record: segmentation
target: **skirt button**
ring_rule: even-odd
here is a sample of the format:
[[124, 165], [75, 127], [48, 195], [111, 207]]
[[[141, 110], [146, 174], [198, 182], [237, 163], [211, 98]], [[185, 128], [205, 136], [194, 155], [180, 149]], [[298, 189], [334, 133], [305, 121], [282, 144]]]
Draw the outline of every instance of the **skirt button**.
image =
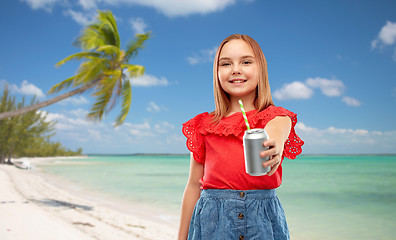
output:
[[244, 192], [240, 192], [239, 194], [242, 199], [245, 195], [245, 193]]

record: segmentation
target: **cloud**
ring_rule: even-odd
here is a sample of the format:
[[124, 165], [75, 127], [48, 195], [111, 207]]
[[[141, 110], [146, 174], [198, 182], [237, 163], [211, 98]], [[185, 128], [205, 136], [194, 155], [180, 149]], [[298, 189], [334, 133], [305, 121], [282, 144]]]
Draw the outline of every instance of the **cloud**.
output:
[[169, 83], [167, 79], [163, 77], [159, 78], [149, 74], [144, 74], [143, 76], [135, 78], [130, 78], [130, 81], [133, 86], [145, 87], [158, 86], [167, 86]]
[[46, 121], [56, 121], [55, 127], [57, 134], [59, 130], [60, 131], [66, 131], [75, 130], [82, 127], [82, 126], [77, 125], [77, 126], [73, 123], [72, 119], [65, 116], [65, 115], [57, 113], [47, 113]]
[[59, 104], [64, 106], [67, 105], [81, 105], [89, 103], [89, 102], [85, 97], [81, 96], [78, 96], [74, 97], [70, 97], [63, 100], [59, 102]]
[[144, 30], [148, 27], [144, 20], [142, 18], [138, 17], [139, 18], [131, 18], [129, 21], [129, 22], [131, 26], [133, 31], [137, 34], [142, 34], [146, 32], [146, 30]]
[[36, 95], [37, 98], [41, 99], [45, 98], [45, 95], [40, 88], [37, 87], [33, 84], [27, 82], [29, 81], [25, 80], [24, 79], [19, 88], [16, 84], [12, 84], [10, 85], [10, 89], [12, 92], [16, 92], [20, 94], [27, 95]]
[[81, 108], [77, 108], [79, 109], [71, 110], [69, 111], [71, 115], [72, 114], [73, 116], [80, 117], [84, 117], [90, 112], [86, 110]]
[[97, 5], [95, 0], [79, 0], [78, 3], [81, 7], [85, 10], [97, 9]]
[[205, 14], [222, 11], [227, 7], [235, 4], [236, 0], [203, 0], [199, 1], [193, 0], [169, 0], [165, 1], [161, 0], [104, 0], [105, 3], [112, 5], [128, 4], [133, 5], [137, 5], [149, 7], [156, 9], [159, 12], [169, 17], [175, 17], [186, 16], [194, 14]]
[[[378, 34], [378, 35], [373, 41], [372, 39], [371, 46], [372, 50], [377, 49], [375, 48], [383, 49], [390, 46], [395, 46], [396, 40], [396, 22], [387, 21], [385, 25], [383, 26]], [[396, 63], [396, 47], [394, 47], [393, 52], [392, 58]]]
[[344, 84], [339, 80], [333, 79], [335, 80], [331, 80], [323, 78], [315, 77], [317, 78], [309, 78], [306, 80], [306, 84], [311, 87], [314, 88], [320, 88], [323, 94], [329, 97], [336, 97], [341, 96], [345, 88]]
[[64, 0], [21, 0], [22, 2], [26, 2], [31, 8], [35, 10], [40, 9], [42, 9], [48, 12], [51, 12], [53, 7], [57, 4], [60, 3], [64, 3]]
[[299, 132], [312, 135], [316, 137], [320, 137], [328, 135], [342, 135], [357, 136], [361, 137], [362, 136], [366, 136], [370, 134], [375, 134], [378, 135], [379, 131], [371, 132], [371, 133], [367, 130], [363, 129], [354, 129], [338, 128], [331, 126], [325, 129], [320, 130], [320, 129], [315, 128], [307, 126], [304, 123], [301, 122], [297, 123], [295, 129]]
[[199, 54], [195, 54], [194, 52], [193, 56], [190, 56], [186, 58], [189, 63], [189, 64], [193, 65], [203, 63], [209, 62], [213, 62], [217, 49], [217, 47], [214, 47], [210, 49], [205, 49], [201, 50]]
[[147, 111], [152, 112], [158, 112], [160, 111], [160, 107], [155, 103], [154, 102], [150, 102], [148, 108], [147, 106]]
[[[99, 4], [101, 8], [108, 6], [131, 6], [135, 5], [153, 8], [168, 17], [184, 17], [195, 14], [200, 14], [202, 15], [222, 11], [227, 7], [235, 4], [237, 0], [203, 0], [199, 1], [193, 0], [169, 0], [165, 1], [161, 0], [79, 0], [77, 4], [85, 10], [97, 9]], [[72, 4], [65, 0], [21, 0], [28, 4], [33, 9], [42, 9], [51, 13], [53, 7], [56, 5], [70, 6]]]
[[136, 138], [150, 137], [154, 137], [155, 136], [153, 132], [152, 131], [151, 126], [148, 122], [144, 122], [140, 124], [138, 124], [124, 123], [122, 126], [123, 130], [124, 128], [128, 134], [131, 135]]
[[303, 83], [301, 82], [296, 81], [289, 84], [284, 84], [281, 89], [276, 90], [273, 95], [276, 99], [281, 100], [304, 99], [308, 99], [311, 98], [313, 94], [313, 90], [308, 87]]
[[352, 106], [356, 107], [361, 105], [361, 102], [356, 99], [355, 99], [351, 97], [346, 96], [342, 98], [342, 101], [346, 103], [348, 106]]
[[[174, 145], [166, 144], [168, 138], [173, 135], [181, 135], [179, 130], [172, 124], [167, 121], [160, 120], [156, 121], [148, 120], [147, 119], [140, 122], [125, 122], [121, 126], [114, 128], [112, 123], [106, 122], [93, 122], [85, 119], [85, 112], [82, 108], [76, 110], [59, 114], [50, 113], [47, 117], [52, 120], [58, 121], [55, 126], [58, 137], [64, 138], [64, 142], [70, 142], [74, 144], [75, 141], [84, 142], [88, 137], [90, 144], [82, 144], [83, 150], [91, 152], [111, 151], [110, 152], [118, 151], [117, 148], [134, 152], [146, 152], [159, 151], [161, 150], [152, 148], [160, 143], [163, 145], [161, 152], [165, 152], [171, 149], [176, 149]], [[185, 141], [177, 143], [184, 148]]]
[[165, 110], [166, 112], [167, 108], [166, 107], [157, 105], [155, 102], [151, 101], [146, 109], [149, 112], [160, 112]]
[[[88, 112], [88, 111], [80, 108], [78, 109], [72, 110], [65, 114], [55, 113], [39, 110], [43, 114], [47, 114], [46, 119], [46, 121], [56, 121], [56, 125], [55, 126], [57, 130], [75, 130], [80, 128], [84, 128], [86, 130], [91, 129], [89, 128], [96, 125], [99, 123], [95, 123], [86, 119], [85, 118]], [[80, 132], [82, 131], [78, 131], [76, 132]]]
[[94, 126], [98, 126], [103, 125], [101, 124], [103, 123], [90, 121], [85, 118], [85, 115], [81, 116], [82, 117], [69, 116], [69, 114], [65, 115], [65, 114], [54, 113], [48, 112], [46, 120], [49, 121], [57, 121], [56, 125], [55, 126], [57, 130], [83, 129], [87, 130], [93, 127]]
[[83, 26], [85, 26], [95, 21], [97, 14], [95, 11], [85, 12], [78, 12], [71, 9], [67, 9], [69, 10], [66, 10], [62, 13], [66, 16], [70, 16], [74, 21]]
[[166, 143], [170, 145], [175, 145], [175, 143], [183, 144], [184, 145], [186, 141], [185, 140], [184, 136], [174, 134], [169, 136], [166, 139]]
[[56, 131], [56, 135], [53, 137], [57, 140], [63, 143], [67, 146], [72, 148], [83, 147], [85, 152], [87, 146], [90, 147], [95, 148], [97, 143], [101, 143], [106, 146], [112, 143], [113, 139], [112, 132], [113, 128], [111, 124], [106, 124], [102, 122], [96, 122], [90, 121], [86, 119], [86, 111], [82, 109], [77, 109], [69, 112], [59, 113], [47, 113], [46, 121], [56, 121], [55, 127]]
[[100, 131], [99, 130], [89, 129], [88, 128], [88, 133], [90, 134], [92, 138], [90, 139], [95, 140], [100, 140], [98, 141], [102, 140], [102, 136]]
[[39, 110], [37, 111], [41, 112], [41, 116], [43, 114], [47, 114], [46, 119], [46, 121], [57, 121], [63, 119], [65, 119], [65, 116], [63, 114], [55, 113], [49, 113], [45, 111]]
[[386, 45], [392, 45], [395, 43], [396, 39], [396, 21], [395, 23], [388, 21], [387, 21], [386, 25], [382, 27], [382, 28], [378, 36], [379, 40], [380, 40]]
[[360, 101], [354, 98], [346, 96], [342, 97], [344, 92], [346, 87], [341, 80], [333, 79], [332, 80], [324, 78], [317, 77], [315, 78], [310, 78], [306, 79], [305, 83], [298, 81], [293, 82], [288, 84], [284, 84], [281, 88], [276, 90], [273, 94], [274, 98], [278, 100], [289, 100], [310, 99], [313, 95], [315, 87], [321, 90], [322, 94], [328, 97], [341, 97], [343, 102], [345, 102], [348, 106], [352, 106], [356, 107], [361, 105]]
[[72, 130], [76, 128], [76, 127], [69, 123], [69, 120], [65, 115], [57, 113], [48, 113], [47, 112], [46, 121], [56, 121], [55, 127], [57, 131], [60, 130]]
[[386, 23], [381, 29], [377, 37], [371, 42], [372, 49], [379, 47], [393, 45], [396, 41], [396, 21], [395, 23], [388, 21]]
[[53, 140], [62, 142], [64, 146], [74, 149], [78, 147], [82, 147], [85, 153], [149, 153], [162, 152], [160, 153], [186, 152], [185, 143], [185, 139], [182, 135], [179, 128], [174, 125], [169, 121], [163, 120], [159, 120], [145, 119], [141, 121], [133, 122], [125, 122], [121, 126], [114, 128], [113, 123], [107, 121], [95, 122], [85, 119], [87, 111], [80, 108], [69, 111], [62, 111], [62, 113], [50, 112], [42, 111], [47, 116], [46, 121], [56, 121], [55, 127], [56, 133]]
[[68, 112], [60, 113], [54, 113], [42, 111], [42, 114], [46, 114], [46, 121], [56, 121], [56, 130], [62, 131], [66, 130], [84, 135], [89, 134], [98, 138], [96, 140], [104, 139], [104, 135], [110, 133], [111, 137], [106, 137], [109, 139], [121, 139], [125, 136], [133, 137], [135, 139], [140, 139], [150, 137], [154, 137], [166, 133], [175, 129], [175, 126], [166, 121], [159, 121], [153, 124], [152, 124], [147, 119], [140, 123], [136, 123], [124, 122], [124, 124], [116, 128], [113, 127], [113, 124], [104, 122], [97, 122], [86, 119], [87, 110], [79, 108]]
[[298, 122], [295, 128], [297, 133], [305, 143], [303, 148], [306, 153], [323, 153], [327, 154], [336, 153], [346, 153], [350, 154], [355, 153], [359, 154], [378, 153], [393, 153], [395, 152], [393, 143], [396, 141], [396, 131], [382, 131], [362, 129], [340, 128], [332, 126], [322, 129], [320, 129], [308, 126], [301, 122]]
[[167, 133], [175, 129], [175, 126], [174, 125], [169, 123], [165, 121], [161, 122], [160, 122], [156, 124], [155, 124], [154, 128], [156, 132], [161, 133]]
[[341, 129], [333, 127], [330, 127], [324, 130], [325, 133], [336, 135], [339, 134], [347, 134], [357, 136], [367, 136], [369, 132], [368, 130], [362, 129]]

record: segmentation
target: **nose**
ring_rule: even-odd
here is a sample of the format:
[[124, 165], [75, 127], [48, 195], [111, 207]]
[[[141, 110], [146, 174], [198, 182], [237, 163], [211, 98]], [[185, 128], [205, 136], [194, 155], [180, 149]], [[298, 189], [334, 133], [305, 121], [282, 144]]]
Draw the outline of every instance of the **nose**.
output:
[[237, 65], [234, 65], [233, 72], [232, 70], [232, 75], [240, 75], [241, 73], [241, 71]]

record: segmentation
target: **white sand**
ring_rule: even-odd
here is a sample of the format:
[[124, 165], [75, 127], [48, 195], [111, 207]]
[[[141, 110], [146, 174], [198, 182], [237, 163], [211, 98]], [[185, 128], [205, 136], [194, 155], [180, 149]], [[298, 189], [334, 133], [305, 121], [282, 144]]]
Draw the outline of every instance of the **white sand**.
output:
[[[0, 165], [0, 239], [5, 240], [10, 239], [15, 240], [24, 239], [57, 239], [61, 240], [82, 239], [165, 239], [176, 239], [178, 222], [174, 220], [167, 224], [143, 218], [142, 209], [134, 209], [132, 214], [123, 213], [93, 201], [81, 198], [66, 190], [57, 188], [34, 171], [19, 169], [13, 166]], [[157, 214], [153, 211], [149, 214]]]

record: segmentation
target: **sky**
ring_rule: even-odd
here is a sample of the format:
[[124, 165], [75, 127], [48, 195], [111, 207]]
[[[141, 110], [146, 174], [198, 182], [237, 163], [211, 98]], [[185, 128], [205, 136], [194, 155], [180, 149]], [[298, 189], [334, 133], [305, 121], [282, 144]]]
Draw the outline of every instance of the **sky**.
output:
[[123, 49], [136, 34], [151, 31], [151, 38], [147, 41], [144, 49], [130, 63], [146, 66], [145, 76], [132, 80], [132, 104], [129, 115], [122, 126], [114, 128], [113, 124], [121, 108], [116, 108], [100, 122], [89, 121], [85, 117], [94, 101], [89, 91], [42, 109], [48, 119], [57, 121], [56, 134], [52, 139], [73, 150], [82, 147], [84, 153], [122, 154], [145, 153], [187, 153], [186, 140], [181, 131], [182, 124], [199, 113], [214, 111], [212, 70], [214, 53], [223, 39], [234, 33], [247, 34], [259, 43], [267, 60], [270, 85], [275, 104], [298, 114], [297, 134], [305, 141], [303, 154], [383, 154], [396, 153], [396, 4], [393, 0], [308, 1], [230, 0], [166, 0], [6, 0], [0, 2], [0, 88], [7, 84], [12, 93], [19, 98], [25, 96], [29, 99], [35, 94], [39, 100], [46, 100], [55, 95], [47, 95], [48, 90], [57, 83], [75, 74], [80, 62], [70, 62], [56, 69], [55, 63], [81, 50], [72, 44], [85, 26], [94, 20], [98, 10], [111, 10], [116, 19]]

